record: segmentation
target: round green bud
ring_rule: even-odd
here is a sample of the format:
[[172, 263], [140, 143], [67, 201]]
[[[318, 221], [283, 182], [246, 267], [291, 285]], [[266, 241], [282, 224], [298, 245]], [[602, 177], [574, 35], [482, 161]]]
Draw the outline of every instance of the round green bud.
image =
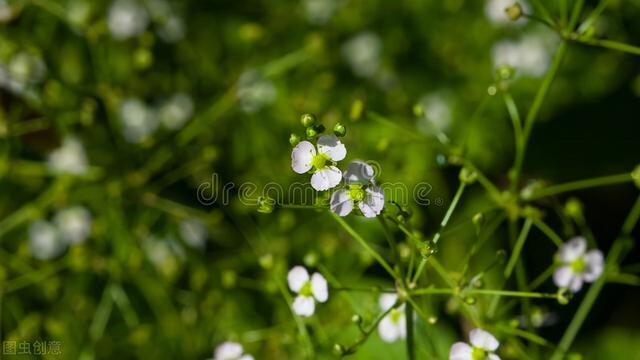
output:
[[314, 252], [310, 252], [306, 254], [303, 259], [304, 264], [309, 267], [314, 267], [317, 265], [318, 259], [318, 255]]
[[350, 116], [351, 120], [356, 121], [360, 119], [364, 108], [364, 104], [362, 100], [358, 99], [353, 102], [353, 103], [351, 107], [350, 114]]
[[259, 197], [258, 200], [258, 212], [268, 214], [273, 212], [275, 205], [275, 201], [272, 199], [268, 197]]
[[300, 141], [301, 140], [299, 136], [293, 133], [290, 136], [289, 141], [291, 145], [292, 146], [296, 146]]
[[259, 263], [262, 268], [266, 270], [268, 270], [272, 268], [274, 264], [274, 260], [273, 255], [269, 253], [269, 254], [262, 255], [259, 259]]
[[478, 228], [483, 226], [485, 222], [485, 218], [483, 214], [484, 213], [477, 213], [473, 216], [472, 220], [473, 224]]
[[467, 184], [471, 184], [475, 182], [477, 178], [477, 174], [476, 172], [469, 169], [467, 167], [463, 167], [460, 172], [459, 175], [459, 180]]
[[133, 53], [134, 60], [134, 64], [136, 68], [142, 70], [146, 69], [152, 65], [153, 61], [153, 54], [149, 49], [145, 48], [139, 48]]
[[357, 314], [354, 314], [351, 319], [351, 321], [355, 324], [361, 324], [363, 320], [361, 316]]
[[232, 270], [227, 270], [222, 273], [222, 286], [225, 288], [232, 288], [236, 285], [237, 279], [237, 273]]
[[497, 92], [497, 87], [494, 85], [492, 85], [487, 88], [487, 92], [490, 96], [494, 96]]
[[580, 217], [583, 213], [583, 207], [581, 202], [576, 198], [571, 198], [569, 199], [568, 199], [565, 205], [565, 211], [570, 217], [575, 218]]
[[335, 344], [333, 348], [334, 353], [338, 356], [340, 356], [344, 355], [346, 350], [345, 349], [341, 344]]
[[424, 116], [425, 114], [424, 108], [421, 104], [417, 104], [413, 106], [413, 113], [415, 117], [420, 118]]
[[430, 325], [435, 325], [438, 321], [438, 317], [433, 315], [431, 316], [429, 316], [427, 320]]
[[571, 296], [571, 294], [568, 289], [564, 288], [560, 288], [556, 294], [558, 303], [562, 305], [565, 305], [569, 303]]
[[512, 66], [506, 65], [501, 65], [497, 70], [497, 74], [500, 80], [507, 80], [511, 79], [514, 75], [515, 74], [515, 70]]
[[464, 300], [466, 304], [470, 305], [474, 305], [475, 304], [477, 300], [476, 298], [471, 296], [467, 296]]
[[339, 137], [342, 137], [346, 135], [346, 127], [340, 123], [338, 123], [334, 126], [333, 130], [334, 134]]
[[304, 127], [309, 127], [313, 126], [316, 122], [316, 118], [315, 115], [307, 113], [306, 113], [302, 115], [300, 119], [301, 123]]
[[307, 139], [311, 140], [318, 136], [318, 131], [313, 127], [308, 127], [305, 132], [306, 134]]
[[523, 15], [523, 11], [522, 6], [518, 3], [514, 3], [514, 4], [506, 8], [505, 11], [508, 18], [512, 21], [516, 21]]

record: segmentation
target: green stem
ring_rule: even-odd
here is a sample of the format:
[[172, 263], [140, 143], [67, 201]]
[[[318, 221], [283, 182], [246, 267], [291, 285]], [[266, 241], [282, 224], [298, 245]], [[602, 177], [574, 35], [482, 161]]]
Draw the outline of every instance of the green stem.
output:
[[457, 289], [453, 288], [436, 288], [431, 287], [427, 288], [416, 289], [410, 292], [411, 296], [421, 295], [458, 295], [462, 294], [467, 295], [483, 295], [503, 297], [530, 298], [538, 298], [557, 299], [557, 294], [553, 293], [544, 293], [525, 291], [496, 290], [494, 289], [467, 289], [461, 292]]
[[534, 192], [529, 196], [522, 200], [531, 201], [546, 197], [573, 191], [595, 187], [611, 185], [629, 182], [633, 180], [630, 173], [624, 173], [622, 174], [612, 175], [570, 182], [546, 187]]
[[521, 252], [529, 232], [533, 221], [529, 218], [527, 218], [524, 223], [523, 227], [517, 240], [504, 272], [505, 281], [509, 278], [514, 268], [516, 263], [520, 257]]
[[582, 33], [592, 26], [594, 22], [595, 22], [602, 12], [606, 7], [609, 1], [610, 0], [601, 0], [595, 9], [591, 13], [584, 22], [580, 25], [578, 29], [578, 33]]
[[561, 237], [543, 221], [539, 219], [535, 218], [532, 218], [533, 224], [551, 240], [557, 247], [561, 247], [564, 243]]
[[411, 303], [405, 303], [405, 312], [406, 322], [405, 320], [406, 328], [407, 340], [406, 344], [407, 350], [407, 355], [409, 360], [415, 360], [415, 348], [414, 329], [414, 325], [413, 308]]
[[516, 147], [516, 153], [518, 153], [522, 144], [522, 124], [518, 109], [513, 98], [509, 92], [503, 92], [503, 98], [512, 122], [512, 124], [514, 131], [514, 143]]
[[[432, 241], [435, 247], [437, 245], [443, 229], [448, 223], [463, 193], [467, 183], [461, 181], [459, 185], [458, 189], [440, 225], [440, 229], [434, 236]], [[423, 257], [420, 262], [418, 266], [417, 270], [412, 279], [410, 283], [416, 283], [423, 271], [427, 261], [427, 258]]]
[[402, 280], [394, 271], [384, 258], [377, 252], [371, 248], [367, 242], [348, 224], [338, 215], [332, 212], [331, 213], [332, 217], [368, 252], [393, 278], [401, 282]]

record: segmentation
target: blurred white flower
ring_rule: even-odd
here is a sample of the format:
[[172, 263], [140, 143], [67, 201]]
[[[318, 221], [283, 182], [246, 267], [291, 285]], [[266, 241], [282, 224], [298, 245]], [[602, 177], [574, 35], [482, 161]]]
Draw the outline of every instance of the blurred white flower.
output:
[[65, 243], [62, 240], [55, 226], [46, 221], [40, 220], [34, 222], [30, 225], [28, 230], [29, 238], [29, 246], [32, 256], [38, 259], [45, 260], [51, 259], [56, 257], [62, 253], [66, 247]]
[[350, 39], [342, 45], [341, 51], [343, 56], [350, 66], [355, 75], [360, 77], [371, 78], [375, 76], [379, 72], [380, 66], [380, 59], [382, 48], [382, 43], [378, 35], [372, 32], [362, 32]]
[[298, 315], [307, 317], [313, 315], [315, 308], [315, 301], [322, 303], [328, 301], [328, 285], [326, 280], [320, 273], [315, 273], [310, 277], [306, 269], [301, 266], [294, 266], [289, 272], [287, 278], [290, 290], [298, 294], [292, 305], [293, 311]]
[[323, 191], [334, 187], [338, 185], [342, 177], [342, 173], [334, 164], [346, 157], [346, 148], [340, 141], [337, 136], [332, 134], [319, 137], [317, 144], [317, 152], [315, 146], [308, 141], [302, 141], [293, 148], [291, 158], [291, 165], [293, 170], [300, 175], [314, 169], [314, 172], [311, 178], [311, 184], [313, 188], [319, 191]]
[[556, 254], [556, 261], [561, 265], [554, 271], [553, 278], [555, 285], [562, 288], [566, 288], [575, 293], [580, 290], [584, 282], [590, 283], [595, 281], [602, 275], [604, 268], [604, 261], [602, 251], [594, 249], [587, 252], [587, 241], [582, 237], [574, 237], [568, 241], [560, 248]]
[[384, 194], [381, 188], [374, 183], [374, 171], [371, 166], [362, 161], [357, 160], [350, 163], [343, 175], [347, 188], [337, 190], [332, 194], [330, 202], [330, 207], [332, 211], [340, 216], [347, 216], [353, 209], [356, 204], [365, 217], [372, 218], [380, 214], [384, 206]]
[[193, 114], [193, 102], [190, 96], [182, 93], [176, 93], [164, 102], [160, 107], [158, 111], [158, 116], [161, 124], [168, 129], [172, 130], [176, 130], [184, 126], [185, 123], [189, 121]]
[[[378, 331], [381, 339], [386, 342], [394, 342], [398, 340], [404, 340], [406, 337], [406, 324], [405, 305], [403, 304], [392, 310], [378, 323]], [[388, 310], [394, 306], [397, 300], [397, 294], [382, 294], [379, 299], [379, 304], [380, 308], [383, 312]]]
[[67, 5], [67, 17], [70, 22], [78, 26], [86, 26], [90, 19], [92, 12], [92, 2], [90, 2], [79, 0], [70, 0]]
[[524, 13], [529, 13], [529, 6], [527, 2], [522, 0], [487, 0], [485, 4], [485, 13], [488, 19], [493, 23], [499, 25], [504, 25], [508, 24], [513, 23], [520, 25], [526, 23], [527, 21], [526, 17], [521, 17], [517, 20], [513, 21], [509, 19], [506, 13], [506, 9], [516, 3], [519, 3]]
[[303, 0], [303, 5], [305, 14], [308, 22], [317, 25], [321, 25], [327, 23], [333, 16], [335, 12], [338, 7], [338, 0]]
[[88, 162], [83, 145], [77, 138], [71, 136], [67, 136], [60, 147], [51, 152], [48, 157], [48, 167], [51, 172], [55, 174], [67, 174], [80, 175], [86, 173], [88, 166]]
[[41, 83], [44, 79], [46, 72], [46, 66], [42, 59], [38, 56], [27, 52], [18, 52], [11, 57], [7, 64], [0, 64], [0, 86], [14, 93], [20, 93], [30, 86]]
[[160, 38], [164, 41], [169, 43], [173, 43], [181, 40], [184, 38], [186, 30], [184, 20], [180, 17], [176, 15], [172, 15], [159, 24], [159, 27], [157, 31]]
[[8, 0], [0, 0], [0, 23], [8, 22], [8, 21], [12, 19], [15, 14], [15, 10], [14, 9], [7, 1]]
[[450, 128], [453, 121], [453, 116], [450, 97], [448, 94], [441, 92], [435, 92], [422, 96], [418, 103], [424, 109], [424, 116], [420, 117], [416, 120], [417, 124], [417, 129], [421, 132], [427, 135], [436, 135], [439, 133], [446, 133]]
[[123, 101], [120, 106], [120, 118], [122, 126], [123, 135], [127, 141], [134, 143], [140, 143], [150, 136], [158, 127], [158, 119], [156, 113], [142, 101], [136, 98], [131, 98]]
[[494, 353], [499, 346], [498, 340], [490, 333], [481, 329], [474, 329], [469, 332], [470, 345], [463, 342], [457, 342], [451, 346], [449, 357], [450, 360], [477, 360], [481, 359], [494, 360], [500, 360], [500, 357]]
[[54, 217], [54, 223], [57, 227], [62, 240], [68, 244], [78, 244], [84, 242], [88, 237], [91, 231], [91, 227], [92, 221], [90, 212], [85, 207], [79, 206], [76, 206], [58, 211]]
[[271, 103], [276, 99], [277, 92], [275, 86], [268, 80], [264, 78], [261, 74], [254, 70], [247, 70], [239, 78], [236, 92], [236, 96], [242, 110], [247, 113], [254, 113]]
[[208, 233], [207, 229], [205, 225], [201, 220], [193, 218], [189, 218], [181, 221], [179, 225], [179, 229], [180, 235], [185, 242], [190, 246], [194, 248], [200, 249], [204, 248], [206, 244], [206, 240]]
[[513, 67], [516, 71], [516, 77], [520, 74], [535, 77], [539, 77], [545, 74], [550, 64], [550, 50], [551, 44], [548, 36], [536, 33], [526, 35], [517, 41], [513, 41], [507, 40], [496, 43], [492, 49], [492, 56], [494, 67], [507, 66]]
[[111, 33], [114, 38], [120, 40], [124, 40], [142, 33], [146, 30], [149, 20], [149, 15], [144, 7], [136, 0], [115, 0], [112, 4], [108, 12], [108, 26]]
[[244, 350], [241, 344], [234, 342], [227, 341], [217, 346], [214, 352], [213, 360], [254, 360], [253, 356], [244, 354]]

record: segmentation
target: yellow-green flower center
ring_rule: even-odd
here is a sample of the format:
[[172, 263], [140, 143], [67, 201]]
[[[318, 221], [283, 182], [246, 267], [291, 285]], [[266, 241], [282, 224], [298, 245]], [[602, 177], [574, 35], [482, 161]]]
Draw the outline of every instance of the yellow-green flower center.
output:
[[488, 357], [489, 353], [483, 349], [474, 347], [472, 350], [472, 359], [475, 360], [483, 360], [488, 359]]
[[321, 169], [325, 167], [327, 162], [330, 160], [325, 154], [320, 153], [316, 155], [312, 158], [311, 164], [312, 166], [317, 169]]
[[402, 311], [397, 309], [392, 309], [389, 315], [392, 322], [396, 324], [400, 321], [402, 315]]
[[353, 185], [349, 185], [349, 197], [355, 202], [359, 202], [363, 200], [364, 200], [365, 196], [366, 195], [364, 190], [362, 187], [362, 185], [352, 184]]
[[307, 281], [302, 287], [299, 292], [300, 295], [307, 296], [312, 296], [313, 294], [312, 286], [311, 282]]
[[586, 266], [586, 264], [583, 258], [581, 257], [580, 257], [576, 259], [571, 263], [571, 267], [574, 273], [580, 273], [584, 271]]

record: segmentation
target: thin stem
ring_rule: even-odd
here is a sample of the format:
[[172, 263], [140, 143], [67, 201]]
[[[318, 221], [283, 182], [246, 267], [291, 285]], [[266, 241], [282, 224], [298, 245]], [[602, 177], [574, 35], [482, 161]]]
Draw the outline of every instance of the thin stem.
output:
[[401, 278], [404, 279], [403, 269], [401, 265], [400, 257], [397, 250], [397, 243], [394, 238], [388, 226], [384, 217], [378, 217], [379, 220], [383, 228], [385, 234], [385, 238], [387, 239], [392, 255], [398, 267]]
[[532, 3], [536, 11], [540, 13], [543, 19], [553, 27], [554, 21], [554, 20], [551, 14], [548, 9], [544, 6], [540, 0], [532, 0]]
[[533, 224], [551, 240], [557, 247], [561, 247], [564, 243], [561, 237], [542, 220], [536, 218], [532, 218]]
[[633, 206], [623, 224], [621, 232], [623, 235], [627, 235], [631, 233], [637, 224], [640, 217], [640, 196], [639, 196]]
[[503, 92], [503, 98], [509, 114], [512, 121], [512, 125], [514, 130], [514, 137], [516, 149], [516, 153], [518, 152], [522, 144], [522, 124], [518, 109], [513, 98], [509, 92]]
[[534, 333], [517, 328], [513, 328], [505, 325], [498, 324], [497, 327], [498, 330], [510, 335], [514, 335], [546, 347], [553, 347], [553, 344], [547, 340]]
[[525, 291], [496, 290], [494, 289], [476, 289], [472, 288], [461, 291], [455, 288], [439, 288], [429, 287], [427, 288], [416, 289], [410, 292], [411, 296], [430, 295], [483, 295], [503, 297], [530, 298], [536, 298], [557, 299], [557, 294], [553, 293], [544, 293]]
[[553, 264], [550, 266], [536, 278], [527, 286], [528, 291], [529, 290], [534, 290], [547, 280], [553, 273], [556, 267]]
[[[434, 236], [432, 241], [435, 247], [437, 245], [443, 229], [448, 223], [463, 193], [467, 183], [461, 181], [459, 185], [458, 189], [440, 225], [440, 229]], [[423, 271], [428, 259], [423, 257], [420, 262], [416, 271], [410, 283], [416, 283]]]
[[523, 199], [524, 200], [529, 201], [573, 191], [595, 187], [611, 185], [629, 182], [633, 180], [630, 173], [624, 173], [622, 174], [612, 175], [570, 182], [546, 187], [534, 192], [529, 196]]
[[578, 33], [582, 33], [591, 27], [606, 7], [609, 1], [610, 0], [601, 0], [597, 6], [591, 13], [587, 18], [579, 27], [577, 31]]
[[579, 20], [582, 9], [584, 5], [584, 0], [576, 0], [574, 4], [568, 26], [566, 30], [571, 31], [575, 28]]
[[402, 304], [400, 302], [396, 302], [395, 304], [388, 309], [378, 314], [378, 315], [370, 325], [368, 328], [363, 330], [361, 337], [356, 340], [352, 345], [345, 349], [342, 355], [349, 355], [355, 353], [358, 347], [364, 343], [374, 331], [378, 326], [379, 323], [393, 310]]
[[517, 240], [504, 272], [505, 281], [509, 278], [514, 268], [516, 263], [520, 257], [521, 252], [529, 232], [533, 221], [529, 218], [527, 218], [524, 223], [523, 227]]
[[332, 217], [368, 252], [394, 279], [402, 281], [383, 257], [379, 253], [372, 249], [366, 241], [348, 224], [338, 215], [332, 212], [331, 213]]
[[407, 303], [405, 306], [405, 314], [406, 322], [405, 320], [407, 340], [406, 344], [408, 359], [411, 360], [415, 360], [415, 347], [414, 330], [414, 326], [413, 307], [411, 303]]

